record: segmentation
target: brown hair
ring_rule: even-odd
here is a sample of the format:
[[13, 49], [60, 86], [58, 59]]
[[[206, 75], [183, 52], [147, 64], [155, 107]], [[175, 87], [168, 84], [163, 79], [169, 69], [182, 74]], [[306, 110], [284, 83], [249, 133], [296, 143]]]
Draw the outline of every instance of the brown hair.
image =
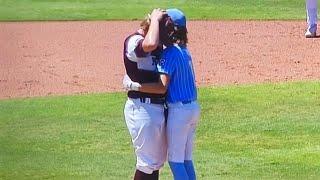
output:
[[187, 28], [185, 27], [181, 27], [175, 26], [174, 28], [173, 41], [176, 43], [184, 45], [187, 45], [188, 41], [187, 32], [188, 34]]
[[172, 19], [167, 15], [165, 15], [161, 20], [159, 23], [159, 36], [160, 42], [166, 46], [168, 46], [174, 43], [172, 37], [174, 36], [172, 36], [174, 32], [174, 25]]
[[147, 15], [145, 18], [140, 24], [141, 29], [145, 30], [143, 31], [146, 32], [147, 32], [151, 23], [150, 15]]

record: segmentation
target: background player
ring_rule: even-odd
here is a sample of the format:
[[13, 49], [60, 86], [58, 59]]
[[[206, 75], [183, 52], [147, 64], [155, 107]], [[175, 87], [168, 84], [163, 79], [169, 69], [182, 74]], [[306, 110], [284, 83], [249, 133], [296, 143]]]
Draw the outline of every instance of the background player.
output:
[[[168, 161], [175, 180], [192, 180], [196, 179], [196, 176], [192, 160], [192, 155], [194, 138], [196, 126], [198, 122], [200, 114], [200, 108], [197, 102], [197, 92], [191, 56], [187, 48], [187, 44], [188, 40], [187, 36], [186, 19], [183, 13], [177, 9], [168, 9], [166, 13], [170, 16], [174, 23], [174, 33], [169, 33], [168, 40], [170, 41], [162, 40], [164, 42], [169, 42], [166, 48], [163, 52], [161, 59], [158, 65], [158, 71], [163, 74], [160, 77], [160, 82], [156, 85], [153, 83], [138, 85], [139, 91], [146, 92], [162, 92], [167, 90], [167, 100], [169, 113], [168, 117], [167, 128], [168, 152]], [[132, 87], [137, 85], [135, 84], [123, 84], [127, 87]]]
[[[160, 93], [145, 93], [136, 91], [132, 90], [128, 91], [128, 99], [125, 104], [124, 113], [125, 119], [132, 141], [137, 159], [136, 166], [136, 171], [134, 177], [135, 180], [156, 180], [159, 176], [159, 170], [163, 165], [167, 157], [166, 149], [165, 126], [164, 109], [165, 95]], [[126, 38], [124, 45], [123, 57], [127, 75], [133, 80], [140, 83], [148, 83], [157, 82], [159, 79], [159, 74], [155, 73], [156, 65], [154, 62], [161, 52], [162, 48], [158, 49], [159, 41], [159, 22], [165, 13], [159, 9], [154, 9], [150, 17], [145, 19], [140, 25], [140, 29], [135, 33]]]
[[317, 25], [317, 0], [306, 0], [306, 4], [307, 18], [307, 22], [308, 26], [305, 35], [305, 37], [308, 38], [316, 37]]

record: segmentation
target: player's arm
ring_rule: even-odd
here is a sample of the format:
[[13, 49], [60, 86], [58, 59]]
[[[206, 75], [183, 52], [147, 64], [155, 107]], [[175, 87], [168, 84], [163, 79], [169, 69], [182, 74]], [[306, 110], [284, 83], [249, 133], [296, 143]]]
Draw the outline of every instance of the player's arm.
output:
[[163, 94], [166, 93], [168, 85], [169, 85], [170, 79], [169, 75], [165, 74], [161, 74], [160, 77], [159, 81], [156, 83], [143, 83], [139, 89], [140, 92], [151, 93], [159, 94]]
[[145, 53], [146, 52], [150, 52], [154, 50], [158, 47], [159, 41], [159, 22], [165, 13], [164, 11], [158, 8], [153, 10], [150, 16], [151, 22], [149, 29], [142, 43], [142, 47]]
[[170, 79], [169, 75], [165, 74], [161, 74], [160, 77], [159, 81], [155, 83], [146, 83], [140, 84], [131, 80], [128, 75], [125, 75], [123, 79], [123, 85], [126, 90], [131, 90], [143, 92], [148, 93], [160, 94], [164, 94], [167, 90], [168, 84], [169, 86]]
[[152, 93], [162, 93], [162, 94], [166, 92], [170, 82], [170, 75], [171, 77], [175, 69], [176, 64], [174, 58], [174, 57], [171, 53], [162, 54], [162, 56], [160, 61], [157, 65], [157, 69], [160, 74], [160, 78], [158, 82], [159, 83], [148, 83], [142, 84], [140, 88], [139, 87], [139, 91], [143, 92]]
[[158, 82], [154, 83], [146, 83], [140, 84], [136, 82], [134, 82], [127, 76], [124, 77], [123, 81], [123, 85], [126, 90], [140, 91], [142, 92], [151, 93], [162, 94], [166, 92], [170, 82], [170, 77], [173, 73], [175, 69], [176, 64], [171, 55], [169, 56], [163, 55], [162, 58], [157, 66], [158, 72], [160, 73], [160, 77]]

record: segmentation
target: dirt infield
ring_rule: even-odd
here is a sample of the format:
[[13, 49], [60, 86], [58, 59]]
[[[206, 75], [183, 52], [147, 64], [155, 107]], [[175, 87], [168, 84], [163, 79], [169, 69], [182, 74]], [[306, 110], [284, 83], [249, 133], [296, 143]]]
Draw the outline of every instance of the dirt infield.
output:
[[[121, 80], [124, 73], [122, 54], [124, 37], [137, 29], [139, 22], [110, 21], [112, 22], [44, 22], [0, 23], [0, 99], [4, 99], [16, 97], [26, 97], [96, 92], [122, 91]], [[277, 21], [192, 21], [189, 24], [189, 47], [193, 56], [198, 85], [216, 85], [288, 81], [295, 80], [320, 79], [320, 39], [306, 39], [303, 35], [306, 23], [302, 21], [289, 22]]]

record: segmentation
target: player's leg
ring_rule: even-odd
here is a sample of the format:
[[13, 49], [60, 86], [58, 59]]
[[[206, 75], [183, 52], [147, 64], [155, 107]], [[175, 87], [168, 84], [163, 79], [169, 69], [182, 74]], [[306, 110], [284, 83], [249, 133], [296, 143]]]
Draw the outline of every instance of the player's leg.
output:
[[139, 113], [143, 115], [146, 119], [144, 120], [149, 121], [145, 129], [145, 135], [143, 145], [138, 148], [140, 149], [135, 152], [141, 151], [141, 155], [140, 157], [144, 158], [144, 162], [149, 162], [148, 166], [152, 168], [156, 175], [158, 170], [163, 166], [167, 158], [167, 148], [166, 129], [164, 113], [164, 106], [159, 104], [150, 104], [142, 103], [140, 109]]
[[174, 180], [183, 180], [188, 179], [188, 175], [184, 165], [185, 146], [187, 139], [187, 133], [185, 116], [189, 115], [181, 111], [179, 107], [174, 107], [169, 104], [169, 111], [167, 125], [167, 132], [168, 154], [168, 161], [172, 174], [173, 174]]
[[154, 170], [152, 174], [148, 174], [138, 170], [137, 169], [134, 176], [134, 180], [158, 180], [159, 178], [159, 170], [155, 171]]
[[195, 128], [196, 130], [195, 125], [192, 125], [189, 132], [187, 141], [185, 157], [184, 164], [186, 170], [188, 174], [190, 180], [192, 180], [196, 179], [196, 175], [192, 159], [192, 155], [193, 147]]
[[192, 159], [193, 146], [194, 142], [195, 133], [197, 124], [199, 120], [200, 116], [200, 108], [198, 104], [197, 103], [193, 103], [195, 104], [192, 104], [193, 108], [192, 113], [193, 111], [193, 114], [190, 126], [188, 133], [188, 136], [186, 145], [185, 156], [184, 165], [189, 177], [189, 180], [194, 180], [196, 179], [196, 175]]
[[[137, 108], [138, 108], [133, 101], [129, 100], [128, 99], [125, 105], [124, 112], [124, 113], [126, 124], [129, 131], [129, 133], [131, 137], [133, 145], [135, 149], [138, 144], [137, 138], [138, 139], [143, 139], [142, 134], [141, 132], [139, 135], [139, 132], [142, 128], [141, 123], [143, 123], [139, 120], [136, 111], [137, 113]], [[151, 179], [151, 178], [152, 175], [149, 173], [153, 171], [149, 171], [148, 173], [144, 171], [139, 170], [138, 166], [139, 158], [137, 154], [136, 155], [136, 168], [137, 166], [134, 176], [134, 180], [140, 180], [147, 179]]]
[[127, 126], [131, 136], [137, 159], [135, 178], [136, 180], [143, 179], [158, 179], [159, 174], [158, 170], [163, 166], [165, 160], [166, 154], [166, 142], [164, 121], [163, 108], [161, 105], [146, 104], [135, 100], [128, 100], [125, 107], [125, 118]]
[[[194, 129], [196, 124], [195, 112], [192, 104], [185, 105], [177, 104], [169, 104], [169, 115], [167, 127], [168, 149], [168, 158], [169, 164], [175, 180], [186, 179], [192, 179], [193, 175], [190, 173], [191, 176], [189, 177], [190, 166], [186, 166], [185, 162], [186, 152], [186, 147], [190, 130], [193, 126]], [[187, 165], [191, 165], [188, 162]]]
[[196, 180], [196, 175], [194, 167], [193, 162], [192, 160], [185, 160], [184, 163], [185, 168], [187, 172], [189, 179], [190, 180]]
[[316, 36], [317, 26], [317, 0], [306, 0], [306, 4], [307, 20], [308, 27], [305, 36], [308, 37], [314, 37]]
[[173, 175], [174, 180], [189, 180], [189, 178], [186, 170], [184, 166], [184, 163], [168, 161], [169, 165]]

